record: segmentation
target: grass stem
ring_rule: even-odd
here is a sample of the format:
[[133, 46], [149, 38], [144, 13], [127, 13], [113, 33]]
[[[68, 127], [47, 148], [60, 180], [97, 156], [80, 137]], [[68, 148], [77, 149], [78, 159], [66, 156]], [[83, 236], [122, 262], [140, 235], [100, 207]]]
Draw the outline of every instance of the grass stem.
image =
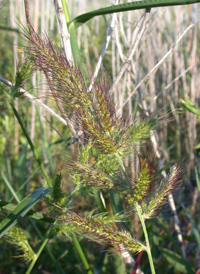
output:
[[145, 221], [142, 214], [140, 206], [136, 203], [135, 205], [137, 213], [139, 217], [140, 221], [141, 222], [144, 233], [146, 244], [146, 252], [147, 252], [150, 265], [151, 271], [152, 274], [156, 274], [155, 270], [152, 256], [151, 251], [151, 249], [149, 241], [148, 234], [146, 228]]
[[[145, 237], [146, 245], [146, 252], [147, 252], [150, 265], [151, 271], [152, 274], [156, 274], [155, 270], [152, 256], [151, 251], [151, 249], [149, 241], [148, 234], [146, 228], [145, 221], [142, 214], [140, 207], [137, 202], [135, 205], [137, 213], [139, 217], [140, 221], [141, 222]], [[119, 155], [119, 154], [115, 153], [117, 154], [115, 154], [119, 164], [125, 176], [125, 177], [127, 181], [128, 177], [122, 160]]]
[[93, 274], [88, 263], [84, 253], [82, 249], [78, 240], [77, 239], [76, 235], [73, 233], [72, 232], [71, 236], [73, 240], [75, 247], [77, 251], [84, 266], [87, 273], [88, 274]]
[[49, 241], [49, 237], [47, 236], [40, 247], [37, 253], [38, 254], [35, 254], [34, 258], [29, 266], [28, 271], [27, 269], [26, 274], [32, 273], [31, 272], [34, 266], [42, 251], [48, 242]]
[[37, 151], [34, 146], [26, 129], [19, 115], [19, 114], [14, 105], [11, 101], [10, 103], [11, 107], [18, 121], [25, 136], [31, 148], [31, 149], [33, 152], [35, 158], [38, 163], [39, 166], [44, 176], [48, 186], [52, 185], [51, 184], [51, 182], [49, 176], [48, 176], [43, 164], [40, 159]]

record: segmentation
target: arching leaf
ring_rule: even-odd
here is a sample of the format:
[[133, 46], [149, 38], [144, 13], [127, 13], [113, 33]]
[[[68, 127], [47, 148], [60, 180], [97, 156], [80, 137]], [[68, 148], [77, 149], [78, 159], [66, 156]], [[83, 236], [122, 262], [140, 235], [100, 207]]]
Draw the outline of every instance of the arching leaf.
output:
[[168, 6], [183, 5], [196, 3], [200, 2], [200, 0], [151, 0], [145, 1], [147, 0], [143, 1], [136, 1], [107, 7], [98, 9], [99, 10], [94, 10], [90, 12], [82, 14], [76, 17], [71, 21], [70, 21], [69, 25], [73, 25], [73, 23], [77, 29], [80, 26], [84, 23], [96, 16], [109, 14], [119, 12], [142, 9], [148, 9], [156, 7], [163, 7]]
[[0, 224], [0, 238], [4, 236], [6, 233], [8, 231], [16, 224], [19, 218], [25, 216], [28, 211], [42, 198], [50, 191], [46, 187], [44, 188], [37, 189], [30, 194], [25, 197], [16, 207]]

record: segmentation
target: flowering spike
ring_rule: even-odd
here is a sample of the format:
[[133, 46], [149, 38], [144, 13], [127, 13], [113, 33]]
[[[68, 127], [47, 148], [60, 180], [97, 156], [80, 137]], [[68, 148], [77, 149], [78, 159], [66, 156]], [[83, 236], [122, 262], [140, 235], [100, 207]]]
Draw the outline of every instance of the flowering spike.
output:
[[74, 176], [75, 175], [79, 175], [80, 179], [79, 184], [91, 186], [95, 186], [98, 188], [104, 189], [108, 189], [112, 188], [114, 184], [113, 183], [111, 179], [103, 172], [98, 168], [94, 168], [89, 164], [84, 164], [80, 162], [77, 161], [72, 164], [69, 163], [67, 166], [68, 171]]
[[136, 203], [140, 203], [147, 195], [150, 188], [150, 185], [152, 181], [152, 177], [150, 168], [148, 163], [147, 160], [144, 160], [140, 158], [141, 168], [141, 170], [139, 174], [139, 178], [136, 181], [134, 187], [134, 193], [132, 196], [130, 195], [126, 198], [128, 198], [128, 203], [133, 205]]
[[57, 174], [55, 178], [52, 181], [52, 185], [50, 191], [50, 195], [53, 203], [55, 203], [61, 206], [63, 206], [65, 201], [65, 197], [61, 187], [61, 182], [62, 178], [61, 174]]
[[[110, 217], [104, 217], [96, 215], [97, 216], [90, 216], [82, 217], [75, 213], [67, 210], [64, 214], [65, 218], [59, 220], [63, 221], [67, 225], [72, 225], [76, 227], [76, 233], [83, 235], [88, 239], [92, 239], [100, 244], [111, 246], [114, 246], [114, 250], [120, 250], [121, 245], [128, 250], [134, 253], [138, 253], [143, 250], [146, 250], [146, 246], [141, 243], [137, 240], [133, 238], [128, 231], [123, 230], [121, 231], [117, 229], [116, 222], [108, 220]], [[116, 217], [119, 218], [119, 216]]]
[[173, 167], [170, 175], [167, 182], [164, 184], [165, 183], [161, 183], [160, 187], [156, 190], [155, 195], [151, 197], [149, 202], [145, 204], [144, 202], [143, 206], [143, 216], [147, 219], [153, 216], [155, 213], [165, 202], [167, 195], [173, 191], [177, 188], [180, 182], [180, 177], [181, 179], [182, 172], [181, 168], [176, 165], [173, 166]]
[[104, 89], [97, 86], [94, 86], [92, 93], [88, 93], [83, 78], [79, 69], [71, 65], [58, 47], [54, 46], [50, 39], [42, 40], [31, 28], [31, 33], [24, 34], [31, 44], [32, 45], [28, 48], [30, 59], [35, 65], [35, 68], [43, 71], [46, 77], [53, 96], [58, 104], [64, 117], [75, 114], [74, 118], [87, 136], [91, 139], [93, 143], [100, 153], [108, 155], [116, 153], [121, 155], [128, 150], [139, 141], [149, 136], [150, 131], [155, 124], [155, 119], [152, 118], [139, 121], [139, 119], [129, 126], [128, 120], [125, 124], [121, 118], [117, 118], [114, 108]]

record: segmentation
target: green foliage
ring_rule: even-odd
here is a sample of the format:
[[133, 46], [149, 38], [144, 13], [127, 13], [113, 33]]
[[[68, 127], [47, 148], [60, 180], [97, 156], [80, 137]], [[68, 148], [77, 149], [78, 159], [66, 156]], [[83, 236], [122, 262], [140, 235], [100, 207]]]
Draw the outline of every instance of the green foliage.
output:
[[182, 99], [180, 99], [180, 102], [183, 107], [189, 111], [197, 115], [200, 120], [200, 109], [195, 106], [189, 98], [188, 97], [188, 101], [186, 102]]
[[195, 166], [195, 177], [197, 184], [197, 186], [200, 193], [200, 179], [197, 166]]
[[[186, 103], [183, 99], [180, 99], [180, 102], [183, 108], [196, 115], [197, 117], [198, 122], [200, 122], [200, 108], [195, 106], [189, 98], [188, 99]], [[195, 148], [195, 149], [199, 149], [200, 147], [200, 143], [196, 145]]]
[[0, 48], [0, 55], [4, 57], [0, 59], [0, 69], [1, 75], [2, 75], [6, 78], [12, 80], [13, 78], [13, 60], [12, 62], [13, 56], [13, 38], [11, 34], [6, 34], [8, 33], [4, 31], [2, 32], [1, 30], [1, 38], [4, 43], [1, 43]]
[[3, 219], [0, 224], [0, 238], [4, 236], [17, 222], [17, 220], [21, 217], [25, 216], [28, 211], [42, 198], [48, 193], [48, 189], [46, 188], [41, 188], [39, 189], [38, 189], [33, 192], [25, 197], [16, 207], [8, 216]]
[[185, 273], [190, 274], [194, 273], [194, 270], [188, 262], [184, 260], [181, 256], [174, 252], [165, 248], [162, 248], [161, 250], [163, 255], [167, 260], [170, 265], [171, 266], [173, 267], [175, 272], [178, 273]]
[[194, 235], [196, 239], [197, 244], [198, 242], [198, 246], [200, 249], [200, 235], [198, 227], [198, 224], [196, 224], [194, 219], [193, 218], [193, 217], [188, 209], [185, 208], [183, 204], [182, 206], [184, 209], [186, 213], [188, 219], [189, 219], [192, 226], [192, 228]]
[[22, 92], [18, 92], [18, 89], [23, 87], [24, 83], [28, 80], [33, 71], [32, 70], [33, 65], [30, 61], [26, 61], [20, 69], [18, 66], [18, 70], [15, 77], [15, 84], [12, 88], [11, 93], [12, 91], [12, 98], [15, 99], [15, 97], [19, 97], [22, 96], [23, 93]]

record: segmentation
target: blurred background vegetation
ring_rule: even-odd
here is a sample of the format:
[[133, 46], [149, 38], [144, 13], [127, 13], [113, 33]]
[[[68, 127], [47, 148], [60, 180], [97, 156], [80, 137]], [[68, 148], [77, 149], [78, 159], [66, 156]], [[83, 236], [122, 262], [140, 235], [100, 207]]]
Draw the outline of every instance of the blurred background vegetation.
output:
[[[114, 98], [116, 106], [124, 115], [128, 115], [133, 118], [143, 113], [146, 109], [153, 113], [157, 113], [172, 121], [160, 124], [157, 134], [158, 148], [165, 170], [169, 171], [170, 166], [176, 163], [184, 163], [183, 185], [174, 197], [176, 205], [187, 257], [183, 257], [174, 227], [173, 213], [167, 204], [157, 218], [149, 220], [147, 224], [152, 244], [152, 249], [156, 267], [158, 273], [199, 273], [200, 269], [200, 217], [199, 150], [200, 136], [199, 132], [200, 92], [200, 8], [199, 4], [192, 5], [151, 9], [150, 19], [141, 42], [121, 79], [114, 91]], [[6, 203], [16, 203], [11, 187], [20, 200], [28, 193], [41, 185], [42, 177], [24, 136], [12, 112], [3, 92], [0, 92], [0, 203], [2, 214], [7, 212]], [[70, 139], [70, 132], [64, 125], [26, 99], [18, 99], [14, 103], [29, 131], [32, 139], [48, 169], [48, 155], [52, 155], [53, 161], [58, 170], [62, 168], [63, 163], [78, 152], [76, 144], [67, 145]], [[2, 2], [0, 21], [1, 42], [0, 47], [0, 75], [13, 83], [18, 63], [22, 63], [24, 59], [24, 41], [16, 31], [5, 30], [5, 26], [20, 30], [26, 26], [23, 0], [11, 0]], [[112, 39], [107, 49], [101, 66], [100, 81], [105, 81], [109, 88], [123, 63], [132, 43], [138, 22], [143, 10], [118, 13], [112, 35]], [[95, 17], [77, 30], [77, 39], [81, 54], [82, 62], [89, 78], [92, 76], [103, 47], [112, 15]], [[65, 273], [84, 273], [80, 260], [71, 242], [66, 239], [52, 239], [48, 247], [54, 255], [54, 260], [47, 249], [43, 251], [32, 273], [61, 273], [57, 265], [58, 263]], [[57, 21], [53, 1], [45, 0], [30, 0], [30, 11], [32, 23], [36, 31], [42, 36], [46, 34], [60, 45]], [[122, 258], [109, 255], [100, 247], [96, 244], [82, 240], [82, 245], [90, 263], [97, 273], [131, 273], [131, 267], [123, 262]], [[0, 242], [0, 273], [4, 274], [17, 273], [25, 273], [27, 267], [20, 259], [15, 257], [15, 248], [2, 238]], [[44, 76], [40, 73], [36, 73], [24, 87], [29, 92], [39, 98], [57, 112], [59, 111], [55, 103], [49, 96]], [[40, 242], [39, 234], [45, 235], [48, 225], [44, 220], [29, 222], [29, 216], [20, 221], [20, 226], [24, 228], [31, 246], [36, 249]], [[83, 0], [79, 1], [68, 1], [69, 9], [72, 18], [82, 13], [112, 4], [112, 1], [100, 1]], [[86, 213], [96, 206], [92, 198], [87, 201], [77, 198], [76, 209]], [[133, 153], [125, 166], [130, 166], [133, 178], [137, 172], [139, 164], [137, 158]], [[131, 231], [138, 234], [143, 239], [139, 222], [136, 215], [129, 224]], [[136, 273], [149, 273], [147, 258], [144, 254], [140, 266], [142, 271]], [[39, 212], [43, 212], [46, 203], [39, 203], [36, 207]], [[66, 184], [66, 189], [71, 187], [67, 181], [68, 175], [63, 173], [63, 180]], [[133, 92], [132, 96], [125, 106], [122, 105], [126, 99]]]

